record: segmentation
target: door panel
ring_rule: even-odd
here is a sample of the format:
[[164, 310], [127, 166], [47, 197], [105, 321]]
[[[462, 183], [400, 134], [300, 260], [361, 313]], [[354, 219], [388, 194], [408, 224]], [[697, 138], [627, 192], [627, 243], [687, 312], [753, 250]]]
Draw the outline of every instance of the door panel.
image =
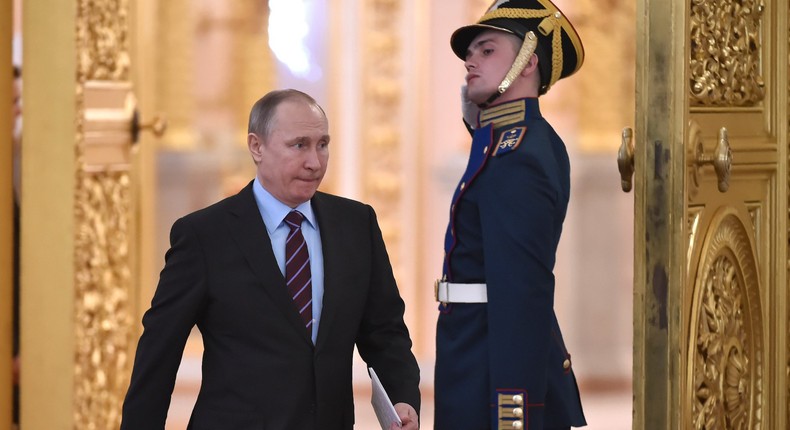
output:
[[705, 236], [693, 244], [700, 251], [692, 260], [696, 271], [689, 274], [689, 324], [687, 333], [686, 382], [683, 405], [691, 408], [683, 414], [686, 425], [689, 415], [694, 428], [709, 428], [713, 425], [722, 425], [726, 428], [759, 428], [763, 398], [764, 355], [762, 307], [756, 254], [754, 253], [751, 215], [746, 207], [720, 206], [715, 212], [703, 211], [699, 224], [708, 227]]
[[645, 0], [639, 2], [637, 81], [637, 120], [635, 137], [635, 354], [634, 358], [635, 428], [787, 428], [788, 373], [787, 214], [788, 189], [787, 170], [787, 6], [780, 1], [702, 0], [661, 2]]

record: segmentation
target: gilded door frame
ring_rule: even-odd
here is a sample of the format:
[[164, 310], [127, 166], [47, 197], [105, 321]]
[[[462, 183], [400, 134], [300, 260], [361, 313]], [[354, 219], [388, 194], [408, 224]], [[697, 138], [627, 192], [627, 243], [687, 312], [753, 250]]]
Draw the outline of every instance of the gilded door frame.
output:
[[[634, 429], [687, 429], [694, 417], [689, 396], [701, 394], [692, 391], [694, 335], [698, 321], [700, 280], [706, 275], [696, 266], [706, 264], [707, 252], [726, 217], [737, 220], [729, 234], [740, 237], [743, 246], [726, 245], [732, 261], [740, 261], [736, 253], [753, 254], [760, 267], [754, 269], [750, 283], [760, 285], [759, 293], [744, 299], [753, 310], [753, 320], [761, 325], [750, 343], [759, 345], [761, 365], [754, 390], [745, 390], [754, 396], [750, 407], [761, 412], [761, 428], [785, 428], [788, 422], [788, 296], [787, 287], [788, 123], [787, 94], [788, 70], [788, 9], [780, 2], [748, 3], [762, 12], [759, 40], [766, 95], [759, 108], [730, 107], [724, 102], [724, 109], [691, 107], [691, 59], [690, 12], [692, 5], [733, 6], [731, 1], [679, 0], [639, 0], [637, 12], [636, 121], [634, 165], [635, 169], [634, 330]], [[757, 211], [716, 191], [711, 168], [705, 168], [706, 183], [697, 190], [693, 175], [696, 170], [693, 129], [699, 125], [701, 144], [708, 153], [715, 145], [717, 120], [733, 130], [733, 172], [736, 181], [761, 180], [765, 187], [764, 205], [756, 204]], [[694, 192], [707, 193], [711, 213], [704, 214], [702, 223], [709, 223], [710, 229], [695, 230], [690, 203], [696, 200]], [[739, 128], [737, 117], [750, 117], [750, 124], [758, 123], [758, 131]], [[738, 268], [741, 282], [751, 273], [747, 263]], [[761, 227], [764, 240], [754, 240]]]
[[130, 81], [130, 35], [134, 18], [130, 0], [113, 0], [89, 4], [85, 2], [26, 0], [23, 18], [23, 53], [26, 85], [22, 167], [24, 190], [22, 204], [21, 369], [21, 425], [26, 428], [114, 428], [120, 421], [120, 407], [128, 383], [137, 309], [138, 283], [135, 239], [138, 235], [135, 198], [139, 193], [134, 169], [137, 149], [130, 145], [135, 100]]
[[[0, 380], [0, 428], [11, 428], [12, 415], [11, 372], [6, 370], [12, 367], [12, 311], [13, 224], [12, 207], [13, 203], [12, 180], [12, 147], [8, 140], [12, 135], [11, 104], [3, 102], [0, 106], [0, 135], [4, 141], [0, 145], [0, 172], [8, 172], [0, 177], [0, 228], [0, 328]], [[0, 39], [0, 82], [0, 100], [6, 101], [12, 99], [11, 91], [13, 79], [12, 72], [12, 10], [13, 0], [0, 0]]]
[[[53, 2], [37, 0], [25, 3], [23, 18], [23, 51], [25, 80], [28, 84], [24, 90], [25, 106], [23, 133], [22, 181], [25, 188], [20, 210], [24, 215], [21, 227], [21, 382], [21, 424], [31, 428], [72, 428], [75, 396], [74, 347], [74, 267], [75, 143], [77, 115], [75, 72], [77, 67], [76, 44], [76, 5], [73, 1]], [[35, 406], [47, 404], [47, 413], [42, 413]], [[35, 318], [44, 314], [47, 318]]]
[[669, 221], [683, 219], [684, 172], [683, 159], [683, 126], [686, 122], [685, 86], [680, 77], [685, 76], [685, 44], [683, 28], [685, 9], [679, 6], [680, 1], [640, 0], [637, 7], [637, 26], [635, 150], [634, 157], [635, 226], [634, 283], [634, 428], [680, 429], [679, 415], [672, 406], [680, 403], [680, 353], [674, 347], [680, 344], [681, 281], [685, 275], [684, 255], [675, 251], [684, 245], [682, 223]]

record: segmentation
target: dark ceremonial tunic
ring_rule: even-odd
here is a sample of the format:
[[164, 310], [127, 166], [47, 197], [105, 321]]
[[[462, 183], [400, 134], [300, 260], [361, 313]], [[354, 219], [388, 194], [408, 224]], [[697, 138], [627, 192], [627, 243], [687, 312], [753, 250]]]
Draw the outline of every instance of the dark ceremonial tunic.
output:
[[[493, 106], [481, 112], [478, 128], [474, 131], [469, 163], [453, 196], [445, 244], [444, 278], [451, 283], [487, 283], [487, 303], [454, 303], [441, 305], [437, 328], [437, 351], [435, 377], [435, 430], [519, 428], [512, 424], [519, 420], [524, 430], [585, 425], [570, 354], [565, 346], [553, 308], [555, 282], [553, 272], [556, 252], [569, 199], [570, 185], [569, 160], [564, 143], [541, 115], [537, 98], [528, 98]], [[518, 405], [513, 402], [514, 395], [523, 400], [521, 417], [507, 417]]]

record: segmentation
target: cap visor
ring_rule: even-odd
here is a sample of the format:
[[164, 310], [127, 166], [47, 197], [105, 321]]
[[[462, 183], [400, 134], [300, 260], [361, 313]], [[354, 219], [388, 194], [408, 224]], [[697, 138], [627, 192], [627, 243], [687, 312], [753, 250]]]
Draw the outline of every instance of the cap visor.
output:
[[515, 33], [509, 29], [497, 26], [484, 24], [472, 24], [474, 25], [465, 26], [458, 29], [451, 35], [451, 48], [458, 58], [465, 60], [467, 50], [472, 41], [482, 32], [486, 30], [493, 30], [502, 31], [513, 34]]

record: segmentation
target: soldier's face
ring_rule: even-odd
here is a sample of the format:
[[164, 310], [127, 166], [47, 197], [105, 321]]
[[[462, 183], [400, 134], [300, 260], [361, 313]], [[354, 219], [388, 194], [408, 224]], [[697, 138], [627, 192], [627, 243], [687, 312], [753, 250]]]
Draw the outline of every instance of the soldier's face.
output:
[[478, 35], [470, 44], [467, 50], [464, 65], [467, 71], [466, 80], [468, 97], [473, 103], [480, 104], [486, 102], [489, 97], [494, 94], [515, 60], [521, 41], [517, 36], [502, 31], [492, 30], [486, 30]]

